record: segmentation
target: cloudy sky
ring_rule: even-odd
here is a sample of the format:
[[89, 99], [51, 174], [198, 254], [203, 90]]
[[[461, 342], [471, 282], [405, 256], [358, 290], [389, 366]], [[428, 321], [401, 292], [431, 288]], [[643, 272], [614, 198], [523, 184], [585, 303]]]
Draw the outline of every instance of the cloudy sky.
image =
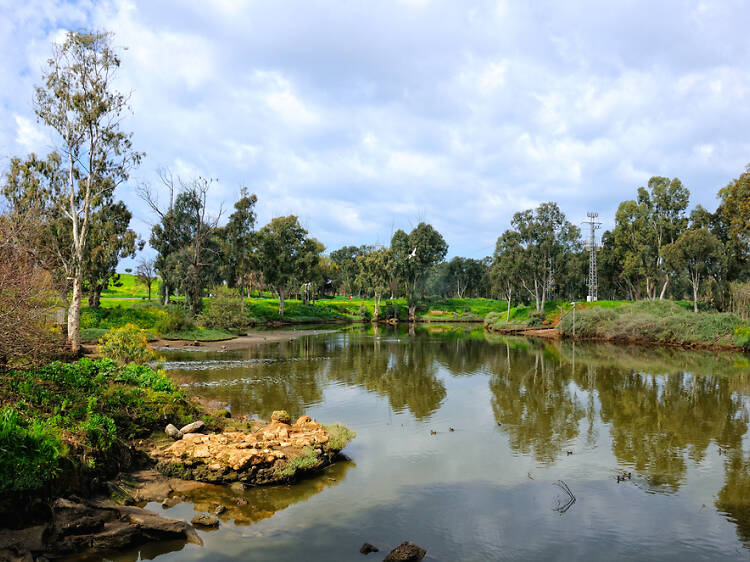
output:
[[115, 31], [115, 44], [124, 48], [118, 87], [132, 93], [133, 114], [124, 124], [147, 159], [117, 194], [134, 209], [136, 229], [146, 237], [153, 218], [132, 191], [138, 181], [158, 185], [157, 168], [167, 167], [187, 178], [197, 174], [218, 178], [211, 206], [230, 208], [243, 185], [257, 194], [260, 225], [277, 215], [298, 214], [309, 231], [332, 250], [345, 244], [387, 243], [396, 228], [408, 229], [425, 219], [445, 235], [451, 254], [480, 257], [490, 254], [514, 212], [555, 199], [572, 221], [581, 222], [588, 210], [597, 210], [608, 228], [618, 204], [654, 175], [679, 176], [692, 192], [692, 203], [715, 208], [715, 193], [750, 162], [750, 3], [742, 1], [585, 1], [547, 2], [404, 0], [350, 1], [128, 0], [67, 2], [51, 0], [0, 0], [0, 168], [5, 169], [10, 156], [51, 151], [57, 140], [34, 119], [31, 96], [54, 42], [68, 29], [96, 28]]

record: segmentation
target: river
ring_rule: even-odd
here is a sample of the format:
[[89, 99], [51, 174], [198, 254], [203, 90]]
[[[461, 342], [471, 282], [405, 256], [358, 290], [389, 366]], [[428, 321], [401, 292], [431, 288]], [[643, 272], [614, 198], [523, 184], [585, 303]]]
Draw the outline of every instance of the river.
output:
[[[229, 404], [232, 414], [268, 418], [273, 410], [286, 409], [295, 417], [305, 413], [324, 423], [340, 421], [358, 433], [343, 452], [347, 456], [317, 476], [294, 485], [252, 489], [241, 494], [248, 504], [237, 506], [238, 495], [225, 488], [205, 491], [167, 510], [155, 503], [147, 506], [168, 517], [187, 519], [220, 503], [229, 506], [217, 531], [200, 531], [204, 546], [152, 544], [114, 559], [205, 560], [378, 560], [405, 539], [427, 548], [427, 560], [750, 560], [750, 365], [747, 355], [504, 338], [467, 325], [422, 325], [415, 329], [353, 326], [340, 331], [228, 352], [169, 352], [166, 367], [187, 392]], [[364, 557], [358, 550], [364, 541], [376, 545], [382, 552]]]

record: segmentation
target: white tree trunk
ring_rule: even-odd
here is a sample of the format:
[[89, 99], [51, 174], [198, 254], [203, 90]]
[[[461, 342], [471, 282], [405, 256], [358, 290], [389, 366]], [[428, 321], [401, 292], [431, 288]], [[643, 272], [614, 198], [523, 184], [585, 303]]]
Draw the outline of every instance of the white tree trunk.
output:
[[73, 287], [72, 296], [68, 312], [68, 329], [67, 340], [73, 353], [78, 353], [81, 347], [80, 330], [80, 315], [82, 296], [82, 285], [80, 275], [73, 278]]

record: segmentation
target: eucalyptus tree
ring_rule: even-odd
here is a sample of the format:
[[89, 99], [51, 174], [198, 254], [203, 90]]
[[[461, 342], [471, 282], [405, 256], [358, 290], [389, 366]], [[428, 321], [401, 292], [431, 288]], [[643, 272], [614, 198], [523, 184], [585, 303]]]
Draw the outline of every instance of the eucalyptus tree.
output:
[[373, 320], [378, 321], [380, 314], [380, 306], [383, 294], [388, 290], [391, 276], [394, 266], [393, 253], [391, 249], [383, 247], [378, 247], [358, 257], [358, 268], [361, 272], [361, 280], [364, 285], [372, 290], [374, 307]]
[[447, 269], [449, 278], [455, 290], [455, 294], [457, 298], [463, 298], [476, 293], [480, 288], [485, 271], [485, 266], [482, 260], [467, 258], [456, 256], [447, 262]]
[[710, 276], [718, 274], [724, 266], [724, 255], [722, 245], [717, 237], [704, 228], [687, 229], [675, 242], [664, 247], [663, 252], [666, 265], [676, 272], [686, 272], [692, 287], [694, 312], [698, 312], [698, 300], [701, 282]]
[[621, 276], [637, 300], [643, 293], [648, 299], [664, 298], [671, 279], [670, 272], [664, 262], [662, 250], [668, 244], [675, 242], [688, 225], [688, 221], [685, 211], [689, 203], [689, 190], [683, 186], [678, 178], [670, 179], [665, 177], [655, 176], [650, 179], [647, 188], [639, 187], [636, 199], [622, 202], [619, 206], [616, 215], [615, 227], [612, 233], [614, 243], [612, 248], [621, 267]]
[[283, 317], [286, 297], [290, 286], [295, 283], [303, 283], [308, 282], [307, 277], [311, 276], [319, 261], [320, 254], [324, 248], [317, 240], [308, 237], [308, 233], [302, 226], [295, 215], [274, 218], [257, 232], [256, 246], [257, 257], [265, 282], [272, 286], [279, 298], [279, 315]]
[[496, 246], [490, 271], [490, 275], [493, 293], [506, 301], [507, 305], [506, 314], [506, 323], [510, 318], [510, 311], [514, 296], [518, 293], [520, 286], [519, 281], [525, 274], [524, 248], [522, 247], [520, 234], [512, 230], [506, 230], [497, 240]]
[[35, 88], [34, 106], [37, 117], [57, 133], [60, 152], [65, 163], [66, 177], [65, 187], [58, 195], [57, 203], [67, 223], [71, 239], [69, 255], [64, 258], [66, 274], [71, 283], [72, 293], [68, 314], [68, 342], [73, 352], [80, 350], [80, 312], [85, 272], [85, 257], [93, 212], [110, 202], [116, 186], [127, 180], [130, 170], [140, 162], [142, 154], [132, 149], [131, 134], [121, 131], [121, 124], [128, 107], [128, 97], [115, 89], [113, 84], [121, 60], [112, 45], [112, 33], [95, 32], [68, 32], [63, 43], [54, 45], [52, 57], [48, 61], [48, 67], [43, 76], [44, 84]]
[[447, 253], [448, 246], [443, 237], [435, 228], [421, 221], [407, 236], [403, 230], [398, 230], [392, 238], [391, 247], [393, 252], [394, 266], [404, 284], [407, 297], [409, 317], [412, 322], [416, 318], [415, 314], [417, 302], [423, 292], [426, 275], [432, 267], [443, 261]]
[[580, 247], [580, 230], [568, 221], [555, 202], [541, 203], [536, 209], [519, 212], [514, 215], [511, 223], [518, 235], [517, 243], [523, 248], [523, 258], [519, 264], [519, 282], [534, 301], [537, 313], [543, 311], [553, 282], [554, 271], [564, 269], [564, 261], [570, 253], [577, 251]]
[[257, 276], [258, 266], [254, 251], [254, 231], [256, 218], [255, 207], [257, 200], [257, 196], [248, 192], [247, 188], [243, 187], [239, 199], [234, 206], [234, 211], [229, 217], [227, 224], [216, 232], [222, 247], [222, 273], [229, 286], [239, 288], [243, 297], [241, 301], [243, 311], [245, 303], [244, 297], [249, 296], [249, 289]]

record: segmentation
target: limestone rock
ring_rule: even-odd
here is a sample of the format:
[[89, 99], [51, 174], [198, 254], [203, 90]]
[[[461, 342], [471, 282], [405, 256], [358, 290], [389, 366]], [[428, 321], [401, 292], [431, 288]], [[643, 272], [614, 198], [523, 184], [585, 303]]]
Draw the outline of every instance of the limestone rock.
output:
[[183, 435], [190, 433], [200, 433], [205, 427], [205, 423], [201, 420], [199, 420], [186, 425], [179, 430]]
[[219, 519], [214, 515], [206, 513], [202, 513], [193, 517], [191, 521], [193, 525], [204, 527], [219, 527]]
[[379, 549], [373, 545], [369, 543], [365, 542], [360, 549], [360, 553], [361, 553], [366, 555], [373, 552], [379, 552]]
[[286, 410], [281, 410], [272, 412], [271, 421], [274, 422], [286, 424], [291, 424], [291, 417]]
[[165, 433], [172, 439], [182, 439], [183, 433], [172, 424], [168, 424], [165, 429]]
[[405, 541], [389, 553], [384, 560], [384, 562], [417, 562], [423, 559], [426, 554], [426, 550], [408, 541]]

